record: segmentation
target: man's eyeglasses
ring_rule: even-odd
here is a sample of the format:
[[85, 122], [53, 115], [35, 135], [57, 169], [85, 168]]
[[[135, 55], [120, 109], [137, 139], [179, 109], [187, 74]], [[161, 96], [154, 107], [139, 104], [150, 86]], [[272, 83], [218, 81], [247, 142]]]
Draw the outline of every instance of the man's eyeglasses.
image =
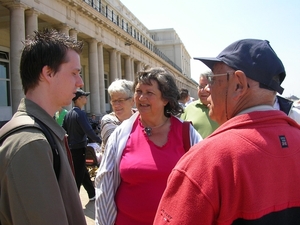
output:
[[112, 100], [109, 102], [113, 105], [118, 104], [122, 104], [126, 101], [132, 98], [133, 97], [128, 97], [128, 98], [113, 100]]
[[214, 81], [215, 81], [214, 77], [225, 76], [226, 75], [229, 77], [226, 79], [230, 79], [229, 78], [230, 73], [234, 73], [234, 71], [232, 71], [222, 74], [217, 74], [209, 75], [207, 76], [208, 84], [209, 86], [213, 85]]

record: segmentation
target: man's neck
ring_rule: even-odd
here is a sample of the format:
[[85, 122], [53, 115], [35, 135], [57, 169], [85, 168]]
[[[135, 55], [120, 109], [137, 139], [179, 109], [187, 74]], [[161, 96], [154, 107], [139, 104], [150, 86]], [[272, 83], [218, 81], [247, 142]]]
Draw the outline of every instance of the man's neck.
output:
[[79, 104], [75, 104], [74, 107], [78, 107], [76, 108], [82, 109], [82, 108]]
[[77, 100], [78, 101], [74, 102], [74, 106], [80, 108], [78, 109], [82, 109], [85, 104], [84, 104], [79, 100], [81, 99]]

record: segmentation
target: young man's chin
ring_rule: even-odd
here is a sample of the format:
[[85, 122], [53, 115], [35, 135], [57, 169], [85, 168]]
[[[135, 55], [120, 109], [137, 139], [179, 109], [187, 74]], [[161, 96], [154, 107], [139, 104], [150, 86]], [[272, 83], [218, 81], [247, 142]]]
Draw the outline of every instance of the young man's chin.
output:
[[72, 98], [70, 101], [66, 101], [64, 105], [61, 107], [64, 107], [69, 106], [72, 102]]

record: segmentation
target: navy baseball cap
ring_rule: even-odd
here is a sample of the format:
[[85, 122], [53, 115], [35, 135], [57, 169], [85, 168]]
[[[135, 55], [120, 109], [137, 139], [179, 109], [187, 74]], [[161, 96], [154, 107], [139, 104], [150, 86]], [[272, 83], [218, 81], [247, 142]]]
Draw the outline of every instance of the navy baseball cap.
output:
[[85, 92], [81, 89], [78, 89], [76, 92], [76, 96], [71, 100], [73, 101], [77, 100], [80, 96], [87, 96], [91, 93], [89, 92]]
[[[284, 79], [286, 75], [284, 67], [281, 61], [278, 57], [275, 52], [272, 48], [267, 40], [249, 39], [244, 39], [235, 42], [230, 45], [223, 50], [218, 56], [214, 58], [206, 57], [197, 57], [193, 58], [202, 62], [212, 70], [215, 63], [220, 62], [224, 63], [230, 67], [236, 70], [242, 70], [248, 78], [252, 79], [260, 83], [260, 87], [263, 88], [275, 91], [282, 95], [284, 89], [280, 86]], [[279, 80], [274, 79], [275, 76], [278, 76]]]

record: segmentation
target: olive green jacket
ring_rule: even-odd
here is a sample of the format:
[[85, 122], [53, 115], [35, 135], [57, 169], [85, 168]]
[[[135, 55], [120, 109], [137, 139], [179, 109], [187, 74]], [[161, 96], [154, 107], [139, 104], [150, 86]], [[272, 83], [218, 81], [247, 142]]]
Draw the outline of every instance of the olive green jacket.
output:
[[75, 181], [68, 159], [64, 143], [65, 131], [58, 125], [54, 119], [39, 106], [30, 100], [22, 99], [19, 106], [18, 110], [12, 118], [23, 116], [34, 116], [44, 123], [49, 129], [57, 144], [60, 157], [60, 173], [58, 181], [53, 168], [53, 154], [50, 146], [41, 130], [34, 128], [25, 128], [10, 135], [5, 140], [0, 148], [0, 220], [2, 225], [6, 224], [23, 225], [31, 224], [42, 225], [56, 225], [60, 224], [69, 225], [82, 225], [86, 224], [81, 202], [79, 196]]

